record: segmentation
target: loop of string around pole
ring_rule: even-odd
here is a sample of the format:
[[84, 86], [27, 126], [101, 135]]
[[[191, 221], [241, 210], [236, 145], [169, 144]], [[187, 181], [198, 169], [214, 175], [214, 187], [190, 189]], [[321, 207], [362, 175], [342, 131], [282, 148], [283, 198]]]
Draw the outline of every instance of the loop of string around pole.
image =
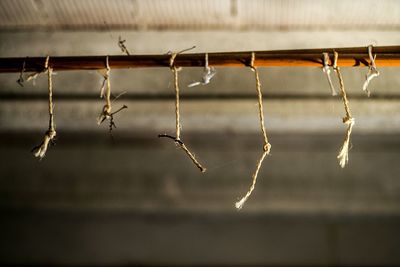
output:
[[332, 82], [330, 74], [331, 72], [329, 64], [329, 54], [327, 53], [323, 53], [323, 67], [322, 69], [324, 73], [325, 73], [328, 80], [328, 81], [331, 91], [332, 96], [336, 96], [337, 94], [337, 92]]
[[337, 158], [341, 167], [344, 168], [345, 166], [348, 162], [349, 158], [348, 154], [349, 150], [350, 138], [353, 126], [355, 123], [355, 119], [352, 117], [351, 112], [349, 107], [349, 103], [345, 89], [344, 84], [343, 78], [339, 68], [337, 65], [338, 54], [335, 50], [334, 53], [334, 60], [333, 67], [337, 75], [339, 82], [340, 86], [340, 90], [343, 102], [346, 115], [343, 119], [343, 123], [347, 125], [347, 129], [344, 141], [342, 146], [338, 154]]
[[250, 196], [255, 188], [256, 183], [259, 171], [264, 160], [266, 156], [270, 154], [271, 146], [268, 140], [267, 133], [265, 126], [263, 111], [263, 101], [262, 97], [261, 84], [258, 71], [255, 65], [255, 53], [252, 51], [250, 65], [251, 70], [255, 73], [256, 87], [258, 98], [259, 117], [260, 121], [260, 126], [263, 136], [263, 153], [259, 160], [258, 160], [256, 165], [256, 169], [252, 177], [252, 183], [249, 189], [243, 197], [239, 201], [235, 203], [235, 207], [239, 210], [243, 207], [244, 204]]
[[374, 78], [379, 76], [380, 74], [376, 66], [375, 60], [376, 58], [376, 53], [374, 56], [372, 52], [373, 45], [369, 45], [368, 48], [368, 53], [370, 61], [368, 67], [368, 72], [366, 75], [366, 79], [363, 85], [363, 92], [364, 90], [367, 94], [369, 98], [370, 94], [370, 92], [368, 89], [369, 84]]
[[[49, 65], [49, 56], [47, 56], [45, 62], [44, 69], [41, 73], [47, 72], [48, 76], [48, 88], [49, 100], [48, 104], [49, 104], [48, 108], [49, 118], [49, 125], [48, 129], [45, 133], [43, 140], [40, 144], [32, 149], [32, 152], [34, 152], [34, 156], [39, 158], [40, 159], [44, 158], [45, 155], [47, 151], [49, 144], [54, 142], [54, 138], [56, 137], [56, 132], [54, 120], [54, 106], [52, 96], [53, 98], [52, 84], [52, 80], [53, 70]], [[35, 73], [36, 77], [39, 73]]]
[[174, 137], [170, 135], [166, 134], [159, 134], [158, 137], [166, 137], [172, 139], [175, 143], [177, 145], [184, 151], [194, 164], [200, 171], [204, 173], [206, 169], [196, 158], [194, 154], [188, 149], [180, 137], [181, 135], [180, 113], [180, 109], [179, 86], [179, 79], [178, 72], [182, 69], [175, 66], [175, 59], [178, 54], [188, 50], [184, 50], [178, 53], [171, 53], [169, 61], [169, 66], [172, 72], [174, 77], [175, 99], [175, 114], [176, 118], [175, 123], [176, 121], [176, 136]]

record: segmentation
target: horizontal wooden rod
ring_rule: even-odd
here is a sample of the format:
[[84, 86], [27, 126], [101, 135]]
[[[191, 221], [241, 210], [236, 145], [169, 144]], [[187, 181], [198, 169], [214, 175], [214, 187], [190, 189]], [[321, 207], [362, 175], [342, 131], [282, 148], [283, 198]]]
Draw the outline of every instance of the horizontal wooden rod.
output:
[[[369, 65], [368, 47], [354, 47], [352, 48], [334, 48], [291, 50], [261, 51], [255, 51], [255, 60], [254, 65], [261, 67], [283, 67], [287, 66], [302, 67], [319, 67], [323, 66], [323, 53], [328, 51], [332, 65], [333, 51], [339, 52], [338, 66], [343, 67], [364, 67]], [[109, 64], [112, 69], [135, 68], [162, 67], [169, 67], [170, 54], [164, 54], [162, 55], [117, 55], [109, 56]], [[88, 70], [105, 69], [106, 56], [58, 56], [54, 57], [50, 57], [49, 64], [55, 71], [74, 70]], [[12, 58], [0, 58], [0, 72], [21, 72], [23, 65], [25, 65], [25, 72], [38, 72], [43, 70], [46, 57], [16, 57]], [[208, 53], [209, 65], [219, 67], [245, 67], [250, 65], [252, 51], [246, 52], [234, 52]], [[400, 46], [383, 46], [381, 47], [373, 47], [373, 54], [376, 55], [376, 65], [379, 67], [393, 67], [400, 66]], [[180, 67], [203, 67], [205, 63], [205, 53], [183, 53], [178, 55], [175, 60], [175, 66]]]

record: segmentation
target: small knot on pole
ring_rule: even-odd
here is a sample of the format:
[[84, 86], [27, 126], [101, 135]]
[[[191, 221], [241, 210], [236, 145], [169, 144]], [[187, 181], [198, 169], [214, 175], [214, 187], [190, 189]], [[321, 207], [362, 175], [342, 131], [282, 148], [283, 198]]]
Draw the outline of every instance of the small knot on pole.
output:
[[178, 54], [179, 53], [171, 53], [171, 55], [169, 61], [169, 67], [172, 69], [176, 68], [175, 67], [175, 59]]
[[49, 66], [49, 56], [47, 56], [45, 62], [44, 69], [47, 70]]
[[251, 71], [255, 71], [255, 52], [253, 52], [251, 53], [250, 68], [253, 70]]

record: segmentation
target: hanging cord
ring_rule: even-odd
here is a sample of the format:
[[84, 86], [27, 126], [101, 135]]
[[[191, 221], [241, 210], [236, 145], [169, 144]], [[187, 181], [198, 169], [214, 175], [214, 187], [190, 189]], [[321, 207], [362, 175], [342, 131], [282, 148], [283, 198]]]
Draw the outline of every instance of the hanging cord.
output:
[[338, 154], [337, 158], [341, 167], [344, 168], [347, 163], [349, 158], [348, 154], [349, 148], [350, 138], [353, 126], [356, 120], [352, 117], [349, 106], [349, 103], [345, 89], [342, 75], [340, 71], [340, 69], [337, 65], [338, 54], [335, 50], [334, 55], [334, 62], [333, 67], [337, 75], [339, 82], [340, 86], [340, 90], [343, 102], [346, 115], [343, 119], [343, 123], [347, 125], [347, 129], [345, 138], [342, 146]]
[[170, 58], [169, 65], [174, 77], [175, 97], [176, 95], [175, 102], [176, 127], [176, 136], [174, 137], [170, 135], [164, 134], [159, 134], [158, 136], [159, 138], [164, 137], [170, 138], [170, 139], [174, 140], [175, 144], [180, 146], [185, 152], [199, 170], [204, 173], [206, 170], [195, 157], [195, 156], [185, 145], [183, 141], [182, 142], [180, 138], [181, 132], [180, 116], [180, 112], [179, 85], [179, 80], [178, 73], [181, 69], [182, 68], [177, 68], [174, 63], [176, 56], [180, 53], [172, 53]]
[[216, 71], [214, 67], [209, 67], [208, 58], [208, 53], [205, 53], [205, 64], [202, 79], [202, 81], [195, 82], [188, 85], [188, 87], [192, 87], [200, 85], [207, 85], [214, 76], [216, 73]]
[[263, 101], [262, 96], [261, 85], [258, 70], [254, 65], [255, 57], [255, 53], [252, 51], [250, 67], [255, 74], [256, 84], [256, 88], [258, 96], [258, 104], [259, 112], [260, 126], [263, 136], [264, 141], [263, 146], [263, 153], [261, 157], [257, 162], [256, 169], [252, 177], [252, 183], [249, 189], [244, 197], [239, 201], [235, 203], [236, 209], [241, 209], [245, 203], [252, 193], [255, 188], [256, 183], [258, 174], [262, 164], [266, 156], [270, 154], [271, 146], [268, 140], [267, 134], [264, 121], [263, 108]]
[[333, 85], [330, 74], [331, 72], [329, 64], [329, 54], [327, 53], [323, 53], [323, 67], [322, 69], [324, 73], [325, 73], [328, 80], [331, 91], [332, 96], [336, 96], [337, 94], [337, 92]]
[[368, 72], [366, 76], [366, 80], [363, 85], [363, 92], [364, 90], [367, 94], [369, 98], [370, 94], [370, 92], [368, 89], [369, 84], [371, 81], [371, 80], [380, 75], [380, 73], [377, 68], [375, 63], [376, 55], [377, 54], [373, 55], [372, 52], [373, 45], [369, 45], [368, 48], [368, 52], [370, 60]]
[[116, 128], [116, 125], [114, 121], [114, 115], [121, 111], [122, 110], [128, 108], [126, 107], [128, 106], [124, 105], [116, 111], [112, 113], [112, 102], [114, 101], [120, 96], [123, 94], [118, 95], [113, 101], [111, 101], [111, 93], [110, 72], [111, 70], [109, 64], [108, 55], [106, 58], [106, 70], [101, 72], [104, 78], [102, 85], [100, 94], [100, 98], [105, 98], [105, 104], [103, 107], [102, 111], [98, 117], [97, 120], [97, 124], [99, 125], [107, 119], [109, 120], [109, 132], [112, 137], [112, 132], [113, 128]]
[[26, 69], [25, 68], [26, 63], [24, 59], [21, 70], [19, 77], [19, 80], [18, 78], [17, 83], [22, 87], [24, 87], [23, 82], [24, 84], [25, 79], [24, 81], [24, 76], [23, 76]]
[[125, 45], [126, 40], [122, 40], [122, 38], [123, 37], [119, 36], [118, 45], [123, 53], [126, 53], [129, 57], [130, 53]]
[[45, 63], [44, 69], [41, 73], [47, 72], [48, 76], [48, 82], [49, 104], [49, 127], [47, 131], [45, 133], [43, 141], [37, 146], [33, 148], [31, 152], [33, 152], [35, 157], [42, 159], [45, 155], [49, 145], [49, 143], [54, 144], [54, 139], [56, 136], [56, 131], [54, 121], [54, 116], [53, 112], [54, 106], [52, 98], [53, 93], [52, 92], [52, 78], [53, 70], [49, 65], [49, 56], [47, 56]]

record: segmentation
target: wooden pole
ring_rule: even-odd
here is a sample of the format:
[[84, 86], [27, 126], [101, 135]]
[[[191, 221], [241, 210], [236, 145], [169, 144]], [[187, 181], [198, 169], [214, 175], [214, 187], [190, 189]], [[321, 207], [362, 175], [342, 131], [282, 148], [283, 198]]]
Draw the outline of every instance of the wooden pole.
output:
[[[299, 67], [323, 67], [323, 52], [329, 52], [331, 63], [334, 51], [339, 52], [338, 67], [364, 67], [369, 65], [368, 47], [354, 47], [352, 48], [334, 48], [291, 50], [263, 51], [255, 51], [255, 59], [254, 66], [261, 67], [284, 67], [288, 66]], [[162, 55], [121, 55], [109, 56], [109, 64], [112, 69], [135, 68], [162, 67], [169, 67], [170, 54]], [[50, 57], [49, 66], [56, 71], [75, 70], [93, 70], [105, 68], [106, 56], [62, 56]], [[37, 72], [43, 70], [46, 57], [21, 57], [17, 58], [0, 58], [0, 73], [13, 72], [20, 72], [25, 61], [25, 72]], [[244, 67], [250, 64], [252, 51], [247, 52], [236, 52], [208, 53], [209, 65], [221, 67]], [[378, 67], [391, 67], [400, 66], [400, 46], [385, 46], [383, 47], [373, 47], [373, 54], [377, 56], [375, 62]], [[203, 67], [205, 63], [205, 53], [184, 53], [178, 55], [175, 60], [176, 67]]]

